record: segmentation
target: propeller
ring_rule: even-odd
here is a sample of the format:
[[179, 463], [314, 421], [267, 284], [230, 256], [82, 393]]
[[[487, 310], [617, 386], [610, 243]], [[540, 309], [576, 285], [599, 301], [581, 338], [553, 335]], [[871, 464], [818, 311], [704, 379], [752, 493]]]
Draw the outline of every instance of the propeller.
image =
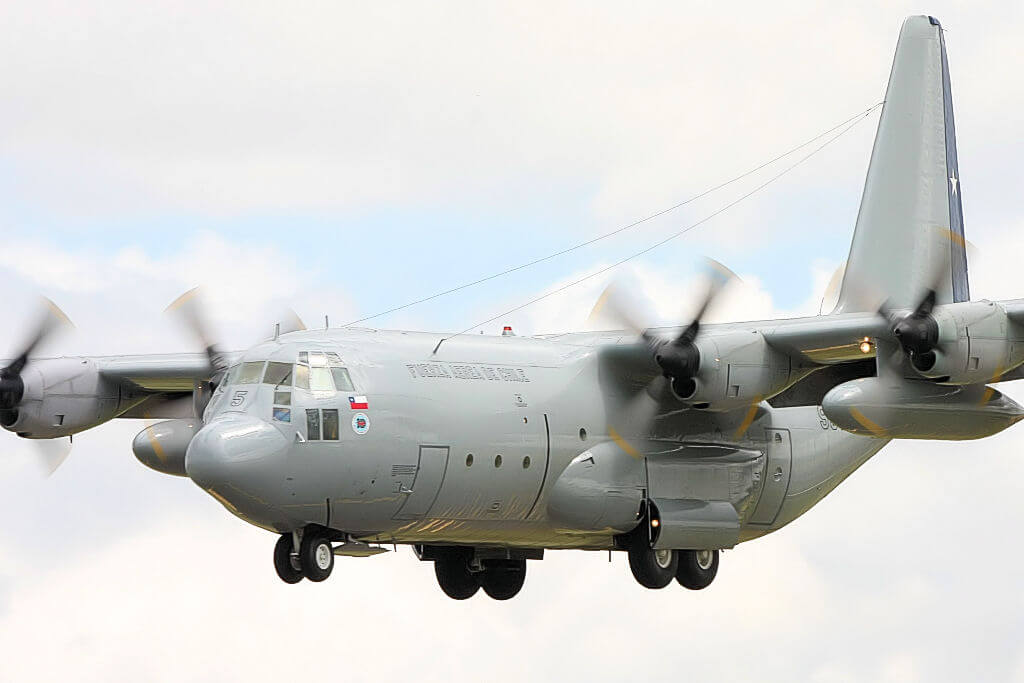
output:
[[684, 397], [692, 395], [696, 388], [695, 379], [700, 369], [701, 354], [695, 342], [699, 334], [701, 323], [708, 309], [729, 282], [738, 278], [733, 272], [717, 261], [708, 259], [706, 263], [706, 273], [708, 277], [707, 289], [691, 322], [673, 339], [668, 340], [651, 335], [647, 330], [643, 331], [642, 337], [651, 349], [656, 363], [662, 371], [663, 376], [670, 380], [672, 388], [678, 396]]
[[63, 327], [73, 326], [64, 312], [50, 300], [44, 297], [43, 313], [39, 322], [29, 340], [13, 360], [5, 367], [0, 370], [0, 425], [9, 426], [15, 423], [18, 417], [18, 408], [24, 396], [25, 385], [22, 373], [30, 361], [30, 357], [40, 345]]
[[[893, 310], [888, 300], [879, 305], [878, 314], [887, 321], [893, 339], [917, 371], [926, 372], [932, 368], [936, 361], [936, 350], [939, 345], [939, 326], [933, 314], [937, 301], [938, 293], [944, 280], [949, 277], [952, 260], [952, 250], [948, 248], [940, 248], [937, 252], [939, 256], [933, 260], [931, 272], [914, 308], [908, 314]], [[948, 230], [939, 230], [935, 239], [938, 244], [963, 243], [962, 239]]]
[[609, 309], [613, 318], [640, 337], [649, 348], [654, 361], [664, 377], [670, 381], [672, 388], [679, 397], [691, 396], [696, 388], [695, 379], [700, 369], [701, 356], [696, 341], [700, 333], [701, 323], [710, 307], [728, 283], [738, 278], [733, 272], [717, 261], [707, 259], [705, 271], [708, 279], [707, 289], [692, 319], [675, 338], [667, 339], [655, 335], [634, 320], [624, 302], [624, 295], [612, 285], [603, 293], [591, 315], [591, 319], [602, 309]]
[[[40, 320], [28, 341], [14, 359], [5, 367], [0, 370], [0, 426], [9, 427], [17, 422], [19, 415], [19, 408], [24, 397], [25, 387], [23, 372], [30, 362], [30, 358], [40, 345], [64, 328], [73, 326], [66, 314], [52, 301], [44, 297], [42, 301], [44, 305]], [[57, 439], [32, 439], [32, 444], [38, 453], [46, 475], [52, 475], [68, 456], [71, 450], [71, 438], [59, 438]]]
[[164, 311], [173, 314], [191, 331], [201, 344], [208, 358], [211, 376], [221, 372], [228, 366], [222, 349], [214, 340], [207, 322], [201, 299], [201, 291], [199, 287], [194, 287], [177, 298]]

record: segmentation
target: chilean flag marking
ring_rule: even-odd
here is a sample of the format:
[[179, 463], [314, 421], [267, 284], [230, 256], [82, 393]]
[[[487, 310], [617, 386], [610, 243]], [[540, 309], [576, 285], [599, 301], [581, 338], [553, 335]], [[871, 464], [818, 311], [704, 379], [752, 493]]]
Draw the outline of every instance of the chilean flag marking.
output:
[[349, 396], [348, 400], [350, 404], [350, 409], [355, 410], [364, 410], [368, 409], [368, 401], [366, 396]]

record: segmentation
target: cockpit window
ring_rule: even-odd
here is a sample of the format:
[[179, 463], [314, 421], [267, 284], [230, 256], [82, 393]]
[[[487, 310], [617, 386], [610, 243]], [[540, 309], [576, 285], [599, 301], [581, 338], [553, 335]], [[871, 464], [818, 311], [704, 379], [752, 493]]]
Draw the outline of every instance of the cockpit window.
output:
[[355, 391], [350, 375], [341, 358], [337, 353], [316, 351], [310, 352], [303, 351], [298, 353], [298, 362], [294, 368], [295, 387], [316, 392], [351, 392]]
[[238, 384], [259, 384], [263, 373], [264, 361], [257, 361], [255, 362], [246, 362], [241, 365], [241, 370], [236, 382]]
[[316, 409], [306, 409], [307, 425], [307, 440], [320, 440], [320, 412]]
[[237, 379], [240, 367], [241, 366], [236, 364], [228, 369], [225, 374], [224, 378], [221, 384], [224, 386], [237, 383]]
[[320, 391], [333, 392], [335, 389], [330, 369], [326, 367], [317, 367], [315, 366], [310, 368], [310, 389], [313, 391]]
[[339, 411], [336, 409], [322, 409], [322, 427], [323, 433], [322, 435], [324, 440], [339, 440]]
[[269, 362], [262, 382], [276, 387], [285, 386], [290, 386], [293, 366], [289, 363], [273, 362]]
[[334, 381], [335, 386], [338, 391], [354, 391], [350, 376], [347, 369], [342, 367], [334, 367], [330, 368]]
[[295, 366], [295, 387], [298, 388], [308, 390], [310, 389], [310, 368], [306, 365], [300, 365]]

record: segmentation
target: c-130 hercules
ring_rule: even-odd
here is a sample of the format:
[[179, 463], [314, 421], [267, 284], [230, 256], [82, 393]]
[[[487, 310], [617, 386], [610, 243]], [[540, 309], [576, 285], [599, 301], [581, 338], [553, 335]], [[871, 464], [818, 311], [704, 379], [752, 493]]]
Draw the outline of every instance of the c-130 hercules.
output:
[[[780, 529], [807, 511], [892, 439], [974, 439], [994, 434], [1024, 418], [1024, 408], [985, 384], [1024, 377], [1024, 300], [970, 302], [952, 107], [944, 39], [937, 19], [915, 15], [901, 29], [837, 307], [830, 315], [710, 326], [697, 318], [686, 327], [518, 337], [459, 336], [349, 328], [307, 331], [286, 326], [271, 339], [240, 354], [200, 354], [32, 359], [28, 356], [61, 317], [54, 308], [30, 344], [0, 375], [0, 424], [32, 440], [66, 437], [115, 418], [163, 418], [139, 433], [132, 447], [141, 462], [161, 472], [189, 477], [239, 518], [280, 535], [273, 554], [276, 571], [287, 583], [328, 578], [336, 555], [366, 556], [384, 552], [381, 544], [412, 544], [419, 559], [433, 562], [440, 587], [454, 599], [467, 599], [481, 588], [494, 599], [510, 599], [522, 589], [527, 560], [542, 559], [545, 549], [625, 550], [636, 581], [648, 588], [663, 588], [674, 579], [691, 590], [709, 586], [717, 571], [720, 551]], [[177, 305], [204, 334], [194, 301], [185, 296]]]

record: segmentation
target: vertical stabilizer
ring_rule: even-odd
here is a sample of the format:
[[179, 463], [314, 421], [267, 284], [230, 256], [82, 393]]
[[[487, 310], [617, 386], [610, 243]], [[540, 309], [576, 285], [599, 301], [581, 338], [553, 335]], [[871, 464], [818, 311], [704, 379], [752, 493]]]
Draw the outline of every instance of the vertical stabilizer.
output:
[[932, 17], [913, 16], [906, 19], [901, 30], [872, 153], [847, 266], [835, 312], [875, 311], [884, 300], [893, 308], [914, 308], [926, 289], [936, 288], [938, 303], [966, 301], [970, 299], [952, 101], [944, 38], [939, 21]]

